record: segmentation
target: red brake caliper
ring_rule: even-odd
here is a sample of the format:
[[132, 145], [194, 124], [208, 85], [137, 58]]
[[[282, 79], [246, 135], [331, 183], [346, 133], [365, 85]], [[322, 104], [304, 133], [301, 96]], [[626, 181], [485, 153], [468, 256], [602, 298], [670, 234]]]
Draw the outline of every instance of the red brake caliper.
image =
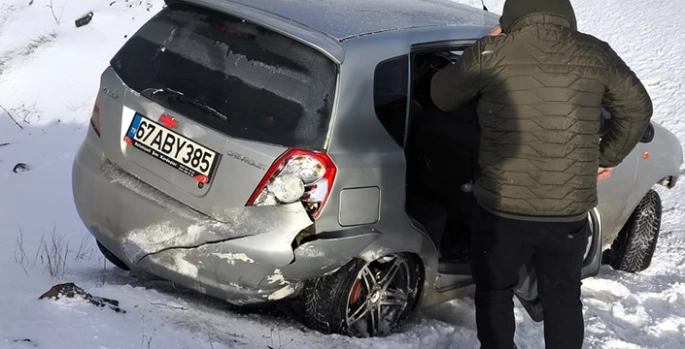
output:
[[357, 280], [353, 286], [350, 298], [350, 304], [356, 304], [359, 300], [361, 293], [362, 286], [361, 281], [362, 280]]

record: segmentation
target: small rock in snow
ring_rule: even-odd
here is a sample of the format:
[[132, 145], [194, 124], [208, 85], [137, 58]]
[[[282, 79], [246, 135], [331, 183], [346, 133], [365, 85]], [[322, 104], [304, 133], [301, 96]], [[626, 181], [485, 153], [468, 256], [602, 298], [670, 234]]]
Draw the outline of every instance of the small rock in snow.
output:
[[75, 19], [75, 23], [76, 27], [81, 27], [86, 25], [90, 23], [92, 19], [93, 15], [93, 12], [89, 12], [89, 13], [80, 18], [76, 20]]
[[13, 172], [16, 173], [21, 172], [25, 172], [29, 170], [29, 168], [27, 164], [22, 163], [17, 163], [13, 169]]
[[16, 339], [11, 341], [14, 343], [19, 343], [19, 346], [17, 346], [11, 348], [36, 348], [39, 346], [30, 339], [23, 338], [25, 339]]
[[34, 342], [27, 338], [22, 338], [24, 339], [16, 339], [11, 342], [16, 343], [24, 343], [27, 345], [33, 346], [35, 348], [39, 347], [38, 346], [38, 344], [32, 343]]
[[51, 289], [39, 297], [39, 299], [47, 299], [58, 300], [61, 298], [81, 299], [89, 302], [94, 305], [103, 308], [107, 305], [116, 312], [126, 313], [127, 312], [119, 307], [119, 302], [120, 301], [106, 298], [93, 296], [73, 283], [66, 283], [53, 286]]

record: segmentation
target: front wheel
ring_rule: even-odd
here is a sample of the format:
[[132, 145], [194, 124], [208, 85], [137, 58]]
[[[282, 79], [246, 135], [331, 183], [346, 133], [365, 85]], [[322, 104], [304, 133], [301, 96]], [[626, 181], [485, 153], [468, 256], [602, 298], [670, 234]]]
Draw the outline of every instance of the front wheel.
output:
[[657, 245], [660, 228], [662, 212], [662, 206], [660, 197], [656, 191], [650, 190], [642, 199], [606, 254], [606, 261], [613, 269], [633, 273], [639, 272], [648, 268], [650, 264]]
[[400, 328], [417, 303], [421, 287], [422, 272], [417, 258], [407, 254], [393, 254], [369, 263], [362, 260], [354, 260], [335, 273], [309, 282], [305, 289], [304, 299], [305, 303], [305, 321], [308, 326], [318, 331], [329, 334], [333, 333], [359, 337], [379, 337], [391, 334]]

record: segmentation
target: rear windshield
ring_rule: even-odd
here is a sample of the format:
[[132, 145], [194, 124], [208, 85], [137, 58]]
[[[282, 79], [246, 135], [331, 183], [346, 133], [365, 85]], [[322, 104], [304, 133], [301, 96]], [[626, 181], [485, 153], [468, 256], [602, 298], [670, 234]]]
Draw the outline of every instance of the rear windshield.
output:
[[[229, 136], [309, 150], [322, 150], [326, 139], [332, 109], [337, 73], [337, 65], [323, 54], [301, 43], [257, 25], [232, 16], [185, 4], [172, 4], [163, 10], [140, 29], [122, 48], [111, 61], [111, 65], [127, 86], [165, 106]], [[151, 94], [146, 92], [157, 90], [167, 92]]]

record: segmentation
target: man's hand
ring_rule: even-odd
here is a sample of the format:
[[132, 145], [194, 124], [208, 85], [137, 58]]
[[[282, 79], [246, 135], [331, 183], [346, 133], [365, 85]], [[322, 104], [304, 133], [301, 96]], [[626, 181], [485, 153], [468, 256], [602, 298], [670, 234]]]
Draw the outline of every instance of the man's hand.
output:
[[502, 29], [500, 24], [498, 24], [487, 34], [490, 36], [496, 36], [501, 34], [502, 33]]
[[600, 167], [599, 169], [598, 167], [598, 181], [601, 181], [609, 178], [610, 177], [613, 170], [613, 168], [604, 168]]

